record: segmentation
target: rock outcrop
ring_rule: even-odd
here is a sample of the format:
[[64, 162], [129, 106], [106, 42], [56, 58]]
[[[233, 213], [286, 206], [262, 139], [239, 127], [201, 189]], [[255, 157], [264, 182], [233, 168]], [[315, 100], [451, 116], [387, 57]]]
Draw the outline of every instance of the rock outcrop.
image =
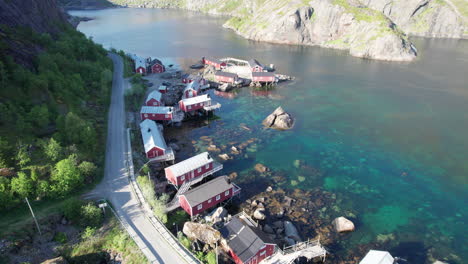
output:
[[332, 223], [336, 232], [340, 233], [345, 232], [349, 232], [354, 231], [355, 227], [352, 221], [351, 221], [344, 217], [337, 217]]
[[282, 224], [284, 224], [285, 233], [286, 237], [292, 239], [297, 242], [300, 241], [301, 241], [301, 239], [295, 226], [289, 221], [286, 221]]
[[282, 107], [278, 107], [275, 111], [266, 118], [262, 123], [267, 127], [268, 127], [281, 130], [291, 129], [292, 128], [294, 124], [294, 120], [290, 114], [285, 111], [284, 111]]
[[68, 262], [61, 256], [59, 257], [47, 260], [41, 263], [42, 264], [68, 264]]
[[216, 242], [220, 240], [221, 236], [220, 232], [210, 226], [205, 224], [201, 224], [193, 222], [186, 222], [184, 225], [183, 229], [183, 233], [189, 238], [193, 240], [198, 240], [206, 244], [211, 245], [215, 245]]

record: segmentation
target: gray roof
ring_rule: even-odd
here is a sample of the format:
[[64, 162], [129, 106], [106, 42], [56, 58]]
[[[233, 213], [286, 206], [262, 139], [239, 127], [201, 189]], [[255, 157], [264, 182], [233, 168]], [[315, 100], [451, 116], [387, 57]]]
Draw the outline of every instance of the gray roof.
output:
[[162, 94], [157, 90], [155, 90], [148, 94], [147, 100], [146, 98], [146, 104], [149, 100], [153, 99], [157, 100], [159, 103], [161, 100]]
[[211, 101], [211, 99], [208, 94], [204, 94], [199, 96], [183, 99], [181, 100], [184, 104], [185, 106], [190, 105], [196, 104], [199, 103]]
[[156, 59], [153, 59], [150, 63], [151, 66], [155, 64], [158, 64], [163, 65], [161, 61], [160, 60], [155, 58]]
[[200, 82], [196, 80], [193, 80], [193, 81], [187, 84], [184, 90], [184, 92], [191, 89], [197, 91], [200, 89]]
[[160, 130], [155, 122], [151, 120], [147, 119], [140, 123], [140, 128], [144, 145], [145, 151], [145, 153], [149, 152], [152, 148], [157, 147], [166, 150], [167, 146]]
[[259, 77], [265, 77], [263, 76], [270, 77], [275, 77], [275, 74], [271, 72], [252, 72], [252, 76]]
[[172, 107], [160, 106], [142, 106], [140, 113], [145, 114], [145, 113], [154, 114], [167, 114], [172, 113], [173, 109]]
[[168, 167], [165, 169], [170, 169], [176, 177], [183, 175], [191, 171], [210, 163], [214, 161], [207, 151], [202, 153], [197, 155]]
[[263, 68], [264, 66], [255, 59], [252, 59], [248, 61], [248, 62], [251, 68], [252, 67], [259, 66]]
[[210, 57], [205, 57], [205, 60], [211, 61], [217, 63], [218, 64], [222, 64], [223, 62], [221, 60]]
[[222, 193], [234, 187], [229, 181], [227, 176], [220, 176], [212, 180], [182, 194], [186, 199], [192, 207], [197, 205], [208, 200], [208, 199], [213, 198], [217, 195]]
[[228, 72], [220, 71], [218, 71], [214, 74], [217, 76], [232, 77], [236, 78], [237, 76], [237, 74]]
[[238, 216], [236, 216], [221, 228], [220, 231], [222, 235], [227, 241], [229, 246], [240, 259], [244, 262], [248, 260], [253, 256], [266, 244], [274, 244], [263, 232], [256, 227], [249, 224]]

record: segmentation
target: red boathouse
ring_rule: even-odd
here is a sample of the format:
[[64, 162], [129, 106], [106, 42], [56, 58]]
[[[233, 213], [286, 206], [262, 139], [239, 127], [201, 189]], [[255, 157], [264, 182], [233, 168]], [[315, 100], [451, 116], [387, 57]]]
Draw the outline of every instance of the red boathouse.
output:
[[211, 175], [223, 168], [223, 165], [214, 161], [211, 156], [208, 152], [204, 152], [166, 168], [165, 169], [165, 174], [167, 179], [173, 184], [177, 186], [181, 185], [185, 182], [199, 179], [200, 180], [209, 175]]
[[166, 144], [161, 131], [158, 126], [155, 122], [147, 119], [140, 123], [140, 128], [143, 141], [144, 145], [145, 152], [148, 159], [152, 159], [161, 156], [165, 155], [169, 149]]
[[230, 182], [227, 176], [220, 176], [195, 188], [184, 193], [179, 196], [179, 202], [181, 207], [192, 217], [205, 211], [213, 207], [222, 202], [227, 200], [240, 193], [241, 188]]
[[179, 106], [181, 110], [185, 112], [189, 112], [198, 110], [202, 109], [206, 106], [210, 106], [211, 104], [211, 99], [208, 94], [204, 94], [204, 95], [194, 97], [185, 99], [183, 99], [179, 102]]
[[161, 106], [163, 105], [161, 100], [162, 96], [162, 94], [157, 90], [155, 90], [150, 93], [149, 93], [147, 98], [145, 102], [146, 106]]
[[186, 87], [183, 92], [183, 97], [181, 98], [189, 98], [197, 96], [201, 91], [201, 86], [199, 82], [195, 80], [186, 85]]
[[276, 82], [276, 77], [274, 73], [270, 72], [252, 72], [252, 82], [265, 83], [271, 83]]
[[215, 74], [215, 79], [217, 82], [230, 83], [234, 83], [238, 81], [238, 75], [234, 73], [219, 71], [218, 70]]
[[148, 71], [152, 73], [161, 73], [165, 72], [165, 67], [161, 61], [157, 59], [155, 59], [150, 62], [148, 67], [149, 69]]
[[204, 64], [207, 65], [213, 66], [216, 70], [219, 70], [225, 68], [227, 66], [226, 62], [223, 62], [219, 60], [212, 58], [207, 58], [203, 57], [203, 59], [202, 59]]
[[143, 120], [148, 119], [158, 121], [167, 121], [172, 120], [173, 114], [173, 108], [171, 107], [155, 106], [143, 106], [141, 109], [140, 113], [142, 121]]
[[259, 229], [257, 224], [249, 217], [242, 213], [235, 216], [219, 230], [226, 240], [229, 248], [229, 254], [236, 264], [257, 264], [266, 258], [274, 254], [276, 245], [264, 232]]
[[158, 91], [162, 94], [167, 93], [168, 89], [168, 87], [167, 86], [161, 85], [160, 87], [159, 85]]
[[255, 59], [252, 59], [248, 61], [250, 67], [252, 72], [263, 72], [264, 70], [264, 66], [261, 64]]

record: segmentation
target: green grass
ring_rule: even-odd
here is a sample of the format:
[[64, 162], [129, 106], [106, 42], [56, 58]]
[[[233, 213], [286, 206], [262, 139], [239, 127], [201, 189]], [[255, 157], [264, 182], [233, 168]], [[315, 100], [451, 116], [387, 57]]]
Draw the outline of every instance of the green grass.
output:
[[239, 7], [240, 7], [243, 1], [241, 0], [229, 0], [218, 10], [221, 12], [228, 13], [233, 11]]
[[[11, 233], [23, 231], [25, 226], [30, 225], [34, 225], [33, 219], [26, 203], [25, 203], [12, 210], [7, 213], [0, 214], [0, 237]], [[71, 196], [70, 198], [61, 200], [51, 200], [38, 202], [30, 201], [32, 207], [37, 218], [39, 222], [44, 219], [53, 214], [61, 213], [61, 209], [63, 205], [69, 200], [76, 198]]]
[[465, 18], [466, 19], [468, 19], [468, 1], [466, 0], [451, 0], [451, 2], [455, 5], [458, 10]]
[[121, 225], [112, 215], [103, 227], [97, 230], [94, 236], [84, 239], [80, 242], [72, 247], [67, 249], [66, 252], [67, 259], [71, 264], [76, 263], [93, 263], [94, 258], [99, 258], [101, 253], [108, 250], [111, 250], [119, 252], [123, 255], [124, 263], [135, 264], [149, 263], [146, 258], [131, 238], [121, 226]]
[[372, 9], [364, 7], [359, 7], [353, 6], [349, 4], [348, 0], [333, 0], [332, 2], [333, 4], [341, 6], [345, 8], [346, 12], [353, 14], [353, 15], [356, 19], [360, 21], [373, 22], [375, 21], [380, 22], [386, 22], [389, 20], [382, 13]]

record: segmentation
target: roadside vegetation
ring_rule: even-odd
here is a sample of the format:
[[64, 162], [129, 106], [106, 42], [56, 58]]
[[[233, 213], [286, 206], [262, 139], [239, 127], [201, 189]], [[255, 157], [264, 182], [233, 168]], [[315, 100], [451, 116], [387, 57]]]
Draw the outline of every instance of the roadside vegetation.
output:
[[37, 56], [32, 69], [28, 69], [18, 64], [3, 51], [8, 46], [0, 41], [0, 125], [0, 211], [5, 212], [21, 205], [26, 197], [35, 202], [35, 206], [42, 201], [61, 199], [73, 193], [77, 193], [96, 181], [98, 175], [102, 174], [106, 122], [105, 118], [109, 99], [112, 76], [112, 66], [105, 49], [89, 40], [82, 34], [69, 27], [64, 27], [63, 32], [55, 40], [49, 34], [39, 34], [27, 29], [9, 29], [8, 34], [14, 36], [21, 36], [21, 41], [27, 41], [39, 44], [45, 50]]
[[131, 88], [126, 90], [125, 93], [125, 100], [126, 110], [132, 112], [139, 112], [141, 106], [147, 89], [147, 81], [139, 74], [135, 74], [130, 78]]
[[168, 202], [169, 198], [166, 193], [161, 194], [158, 198], [156, 195], [154, 183], [146, 176], [137, 176], [137, 182], [141, 190], [143, 195], [150, 206], [155, 216], [159, 219], [165, 224], [168, 222], [167, 214], [165, 212], [166, 203]]

